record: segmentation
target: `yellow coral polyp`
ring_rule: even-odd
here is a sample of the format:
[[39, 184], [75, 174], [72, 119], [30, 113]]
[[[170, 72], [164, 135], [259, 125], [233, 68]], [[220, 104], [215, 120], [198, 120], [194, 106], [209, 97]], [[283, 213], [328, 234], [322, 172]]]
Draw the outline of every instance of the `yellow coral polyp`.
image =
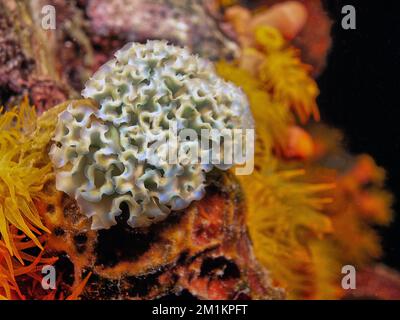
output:
[[317, 84], [310, 76], [311, 66], [302, 63], [299, 50], [289, 45], [279, 31], [272, 27], [261, 25], [256, 28], [254, 32], [254, 45], [250, 47], [244, 47], [242, 55], [238, 64], [256, 78], [262, 84], [263, 88], [270, 96], [272, 101], [293, 110], [301, 122], [305, 123], [311, 116], [318, 121], [320, 117], [316, 101], [319, 92]]
[[[312, 286], [315, 282], [316, 274], [320, 271], [316, 264], [317, 260], [310, 253], [311, 243], [319, 241], [332, 232], [332, 221], [320, 211], [324, 204], [330, 200], [317, 193], [333, 188], [332, 184], [313, 184], [297, 181], [296, 178], [304, 174], [304, 170], [289, 170], [277, 171], [274, 162], [264, 163], [255, 161], [261, 166], [261, 170], [255, 172], [250, 176], [240, 176], [239, 179], [244, 190], [248, 209], [248, 223], [250, 235], [252, 239], [256, 256], [265, 267], [270, 271], [273, 278], [281, 286], [287, 289], [288, 298], [302, 298], [319, 296], [320, 292], [316, 292]], [[324, 257], [322, 254], [317, 257], [322, 261]]]
[[301, 122], [305, 123], [311, 114], [315, 120], [319, 120], [319, 112], [315, 100], [319, 92], [315, 83], [308, 75], [309, 70], [308, 66], [302, 64], [295, 50], [286, 50], [278, 53], [275, 52], [268, 55], [268, 57], [260, 67], [260, 78], [265, 84], [267, 88], [273, 92], [273, 96], [276, 100], [281, 101], [289, 107], [293, 108], [299, 117]]
[[[56, 126], [57, 115], [67, 107], [68, 102], [59, 105], [46, 112], [38, 119], [34, 107], [30, 106], [25, 99], [22, 104], [0, 115], [0, 300], [9, 299], [55, 299], [55, 290], [49, 293], [34, 289], [29, 290], [29, 286], [36, 287], [41, 278], [37, 275], [43, 265], [52, 265], [58, 257], [44, 257], [45, 249], [37, 255], [28, 254], [26, 250], [36, 247], [44, 248], [47, 238], [47, 234], [39, 235], [49, 231], [42, 222], [41, 214], [50, 197], [43, 189], [47, 182], [50, 187], [54, 185], [51, 162], [48, 156], [48, 145]], [[73, 292], [71, 299], [75, 298], [80, 294], [80, 287]], [[23, 284], [25, 293], [20, 291], [21, 280]], [[78, 104], [82, 100], [77, 100]]]
[[285, 41], [283, 37], [280, 32], [276, 29], [271, 27], [264, 26], [260, 26], [256, 28], [255, 33], [255, 39], [258, 44], [263, 48], [266, 53], [278, 50], [281, 50], [285, 45]]
[[272, 94], [275, 99], [282, 102], [291, 108], [295, 110], [302, 123], [305, 123], [312, 114], [315, 120], [319, 120], [319, 112], [315, 100], [319, 93], [317, 85], [313, 79], [309, 75], [311, 66], [301, 63], [299, 50], [286, 44], [282, 36], [279, 31], [271, 27], [265, 26], [259, 26], [255, 32], [255, 38], [257, 43], [262, 49], [265, 55], [265, 59], [258, 70], [260, 80], [264, 82], [267, 88]]
[[15, 255], [21, 262], [22, 260], [13, 239], [10, 235], [10, 226], [14, 226], [32, 240], [38, 247], [42, 248], [37, 236], [42, 231], [48, 232], [49, 230], [42, 223], [38, 212], [35, 205], [35, 200], [41, 199], [41, 190], [48, 179], [52, 169], [50, 162], [44, 163], [41, 160], [44, 154], [39, 150], [32, 149], [31, 139], [36, 123], [36, 114], [34, 108], [25, 100], [20, 106], [6, 112], [0, 116], [0, 234], [10, 254]]
[[[250, 108], [255, 119], [257, 119], [256, 128], [257, 137], [263, 137], [263, 144], [267, 144], [270, 150], [274, 144], [281, 144], [285, 139], [287, 133], [287, 129], [290, 122], [290, 114], [287, 108], [278, 101], [273, 101], [270, 94], [265, 89], [263, 83], [251, 75], [248, 71], [236, 66], [233, 64], [221, 61], [217, 63], [216, 67], [218, 74], [240, 87], [246, 94], [250, 103]], [[260, 145], [256, 142], [256, 152], [260, 150]], [[269, 156], [269, 151], [265, 153], [267, 159]]]

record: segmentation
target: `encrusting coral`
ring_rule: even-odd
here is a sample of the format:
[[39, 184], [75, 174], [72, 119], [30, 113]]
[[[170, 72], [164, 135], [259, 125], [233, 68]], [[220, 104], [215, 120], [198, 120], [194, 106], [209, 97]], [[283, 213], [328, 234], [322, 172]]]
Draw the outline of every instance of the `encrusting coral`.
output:
[[[302, 123], [305, 123], [311, 114], [315, 120], [319, 120], [319, 113], [315, 99], [319, 93], [318, 87], [309, 75], [311, 67], [302, 63], [300, 59], [300, 52], [294, 48], [286, 45], [282, 37], [277, 30], [269, 27], [263, 26], [256, 29], [256, 34], [255, 38], [258, 44], [262, 47], [265, 58], [258, 70], [260, 79], [272, 94], [273, 99], [280, 101], [283, 104], [293, 109], [299, 117]], [[245, 50], [244, 56], [247, 54]]]
[[[61, 146], [75, 133], [70, 121], [119, 127], [118, 119], [130, 122], [143, 120], [144, 111], [133, 114], [138, 118], [124, 119], [123, 107], [102, 101], [108, 96], [117, 98], [136, 87], [124, 82], [129, 58], [130, 44], [111, 65], [103, 67], [89, 84], [84, 94], [98, 101], [84, 100], [72, 101], [56, 106], [39, 117], [26, 102], [0, 115], [0, 299], [43, 299], [78, 298], [81, 292], [88, 298], [108, 298], [100, 293], [101, 281], [88, 282], [89, 291], [83, 288], [90, 275], [82, 271], [93, 270], [96, 276], [110, 284], [118, 283], [117, 298], [136, 286], [120, 275], [141, 276], [145, 265], [147, 270], [165, 263], [171, 266], [180, 253], [178, 247], [194, 249], [196, 254], [219, 243], [225, 243], [216, 251], [207, 251], [205, 260], [228, 256], [244, 269], [250, 258], [242, 257], [231, 237], [235, 232], [222, 233], [222, 230], [237, 224], [242, 246], [247, 254], [252, 255], [250, 248], [243, 245], [246, 241], [244, 219], [249, 230], [255, 255], [272, 277], [274, 284], [284, 288], [291, 299], [340, 298], [343, 294], [340, 287], [341, 268], [345, 263], [361, 267], [380, 256], [379, 238], [371, 226], [388, 224], [391, 218], [391, 196], [383, 190], [384, 173], [367, 155], [355, 158], [344, 152], [334, 134], [325, 129], [302, 127], [297, 122], [305, 123], [311, 117], [318, 121], [319, 115], [315, 100], [319, 90], [310, 75], [310, 68], [301, 62], [297, 51], [287, 43], [277, 30], [263, 25], [256, 27], [251, 39], [242, 49], [242, 55], [231, 63], [219, 61], [216, 66], [217, 73], [243, 90], [247, 97], [256, 125], [255, 169], [252, 175], [238, 177], [246, 201], [247, 213], [238, 218], [236, 207], [245, 208], [240, 190], [231, 191], [239, 185], [228, 180], [223, 191], [211, 192], [202, 200], [195, 202], [177, 221], [172, 214], [172, 225], [151, 225], [161, 232], [160, 243], [155, 243], [137, 260], [138, 264], [117, 260], [115, 265], [104, 265], [104, 260], [94, 261], [93, 255], [96, 230], [90, 230], [85, 234], [87, 246], [83, 253], [73, 246], [71, 239], [80, 235], [83, 227], [89, 229], [91, 221], [76, 208], [75, 201], [57, 190], [54, 169], [48, 153], [51, 144]], [[169, 270], [173, 277], [158, 274], [162, 289], [167, 292], [172, 280], [182, 275], [177, 285], [192, 288], [202, 297], [229, 298], [224, 287], [235, 287], [236, 283], [232, 278], [220, 283], [217, 276], [211, 280], [201, 276], [199, 266], [203, 260], [196, 258], [193, 264]], [[76, 278], [73, 286], [65, 284], [58, 278], [58, 286], [67, 286], [66, 290], [45, 292], [40, 287], [40, 269], [43, 264], [55, 264], [61, 250], [72, 256]], [[198, 82], [206, 85], [210, 77], [226, 85], [214, 75], [211, 67], [204, 65], [206, 75]], [[232, 127], [252, 127], [251, 121], [245, 124], [232, 117], [221, 121], [224, 126], [233, 120]], [[103, 95], [97, 93], [106, 79], [112, 84]], [[120, 140], [112, 128], [107, 147]], [[59, 217], [64, 217], [64, 235], [57, 232]], [[160, 292], [153, 285], [147, 297], [159, 297]], [[132, 237], [133, 228], [124, 228], [124, 237]], [[174, 49], [188, 59], [196, 59], [181, 49]], [[247, 276], [262, 273], [256, 265]], [[242, 106], [247, 105], [241, 93], [237, 93]], [[341, 168], [339, 158], [352, 165]], [[108, 117], [110, 111], [106, 108], [114, 109], [116, 117]], [[154, 68], [149, 68], [146, 80], [153, 79], [150, 74]], [[153, 108], [155, 103], [146, 103], [143, 108]], [[126, 62], [117, 68], [118, 58]], [[237, 108], [235, 112], [240, 116], [244, 109]], [[187, 243], [187, 233], [195, 244]], [[151, 81], [144, 81], [143, 86], [151, 86]], [[122, 71], [122, 75], [113, 74], [113, 70]], [[182, 73], [176, 71], [175, 76], [184, 77]], [[75, 209], [65, 208], [71, 202]], [[224, 267], [231, 266], [231, 261], [226, 261]], [[262, 289], [255, 297], [263, 297]], [[217, 123], [210, 117], [208, 124]], [[73, 225], [69, 220], [80, 220]], [[123, 232], [114, 226], [114, 232]], [[192, 217], [197, 223], [190, 223]], [[172, 238], [176, 245], [170, 245]], [[172, 59], [172, 64], [180, 61]], [[241, 278], [240, 283], [248, 283]], [[56, 156], [53, 148], [52, 157]]]
[[[242, 88], [248, 97], [256, 125], [255, 170], [252, 175], [238, 177], [246, 195], [248, 210], [248, 225], [256, 256], [269, 271], [277, 284], [286, 288], [289, 299], [336, 299], [342, 296], [340, 284], [341, 266], [351, 263], [360, 267], [379, 256], [379, 241], [371, 227], [375, 224], [386, 224], [390, 216], [390, 198], [386, 192], [378, 191], [382, 184], [374, 191], [364, 191], [362, 197], [371, 206], [370, 219], [363, 218], [361, 207], [345, 205], [349, 194], [346, 176], [319, 176], [314, 169], [319, 166], [310, 160], [320, 151], [322, 144], [317, 145], [316, 137], [312, 137], [297, 125], [296, 119], [290, 111], [294, 111], [301, 123], [306, 123], [311, 116], [319, 121], [319, 114], [316, 102], [318, 91], [317, 85], [310, 75], [310, 67], [302, 63], [297, 50], [288, 44], [278, 30], [262, 24], [254, 29], [251, 41], [243, 41], [242, 56], [231, 63], [222, 61], [217, 63], [217, 70], [221, 76]], [[330, 136], [322, 143], [332, 143], [335, 155], [339, 153], [340, 143]], [[353, 197], [362, 187], [361, 180], [351, 182]], [[287, 162], [286, 156], [293, 157], [291, 162]], [[358, 241], [351, 241], [348, 236], [355, 237]], [[376, 172], [376, 167], [366, 171]], [[322, 164], [318, 172], [324, 172]], [[297, 162], [292, 160], [302, 160], [306, 163]], [[383, 182], [380, 174], [378, 180]]]

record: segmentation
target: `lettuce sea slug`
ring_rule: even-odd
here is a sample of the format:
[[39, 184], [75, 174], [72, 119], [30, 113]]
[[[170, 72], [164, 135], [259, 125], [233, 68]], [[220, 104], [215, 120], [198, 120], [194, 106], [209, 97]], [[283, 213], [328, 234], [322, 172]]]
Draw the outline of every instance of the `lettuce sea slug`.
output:
[[[117, 223], [114, 218], [122, 212], [120, 206], [124, 202], [129, 209], [129, 218], [127, 222], [131, 227], [145, 227], [164, 218], [172, 211], [184, 209], [193, 201], [201, 199], [205, 191], [205, 173], [216, 167], [224, 170], [232, 166], [188, 161], [181, 156], [176, 163], [165, 162], [166, 145], [172, 145], [171, 129], [175, 128], [178, 134], [185, 129], [192, 129], [199, 134], [201, 130], [246, 129], [254, 127], [247, 99], [240, 89], [217, 76], [211, 63], [191, 54], [185, 49], [169, 45], [163, 41], [149, 41], [145, 44], [130, 43], [115, 53], [115, 58], [102, 66], [86, 84], [82, 95], [96, 102], [96, 106], [70, 106], [60, 114], [50, 153], [53, 164], [56, 169], [56, 188], [75, 198], [83, 213], [92, 219], [92, 229], [108, 228]], [[178, 152], [195, 146], [193, 141], [179, 140], [175, 147]], [[212, 142], [216, 135], [211, 135], [207, 138]]]

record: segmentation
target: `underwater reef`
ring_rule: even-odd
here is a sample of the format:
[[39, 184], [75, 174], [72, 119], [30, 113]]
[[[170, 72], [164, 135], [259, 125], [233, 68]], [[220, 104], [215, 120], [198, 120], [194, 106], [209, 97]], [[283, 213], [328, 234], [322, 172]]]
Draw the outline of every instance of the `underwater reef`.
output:
[[[35, 299], [52, 300], [75, 299], [291, 299], [400, 298], [400, 276], [378, 263], [382, 253], [377, 226], [387, 226], [393, 218], [391, 193], [385, 189], [385, 171], [368, 155], [353, 155], [346, 151], [341, 132], [324, 124], [316, 101], [319, 91], [315, 78], [323, 70], [330, 45], [330, 22], [320, 1], [139, 0], [116, 0], [36, 1], [0, 0], [0, 161], [0, 299]], [[229, 166], [180, 163], [176, 165], [160, 164], [159, 153], [151, 155], [147, 152], [155, 142], [168, 137], [168, 129], [175, 125], [180, 129], [255, 129], [254, 171], [249, 175], [235, 175], [235, 163]], [[359, 270], [360, 286], [349, 296], [341, 286], [343, 265], [353, 265]], [[54, 5], [57, 13], [57, 29], [48, 31], [40, 27], [39, 14], [44, 4]], [[42, 267], [53, 264], [57, 271], [56, 288], [48, 291], [42, 287]]]

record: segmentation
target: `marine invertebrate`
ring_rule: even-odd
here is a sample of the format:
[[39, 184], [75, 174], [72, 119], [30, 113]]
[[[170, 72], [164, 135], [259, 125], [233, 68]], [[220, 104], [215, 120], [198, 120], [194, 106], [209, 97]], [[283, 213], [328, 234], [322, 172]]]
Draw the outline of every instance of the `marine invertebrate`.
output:
[[[44, 251], [41, 251], [38, 255], [26, 252], [36, 247], [36, 245], [32, 240], [26, 241], [26, 236], [17, 234], [16, 228], [11, 227], [12, 231], [10, 236], [12, 236], [16, 247], [20, 250], [20, 260], [15, 257], [11, 256], [4, 242], [0, 239], [0, 300], [5, 299], [25, 299], [30, 295], [38, 297], [41, 295], [44, 297], [49, 296], [50, 298], [53, 292], [38, 292], [41, 290], [34, 290], [35, 286], [40, 285], [40, 271], [42, 266], [47, 265], [51, 265], [57, 261], [58, 257], [44, 257]], [[42, 236], [38, 239], [43, 246], [45, 242], [46, 236]], [[21, 287], [21, 283], [25, 283], [23, 287]]]
[[264, 82], [266, 86], [272, 93], [273, 97], [286, 105], [296, 111], [302, 123], [305, 123], [311, 114], [315, 120], [319, 120], [319, 112], [315, 100], [319, 93], [318, 87], [315, 82], [309, 75], [311, 67], [301, 62], [298, 50], [292, 47], [286, 47], [282, 37], [277, 30], [270, 27], [258, 27], [256, 30], [256, 40], [263, 48], [266, 54], [265, 59], [258, 69], [260, 79]]
[[[343, 176], [324, 181], [325, 166], [337, 160], [336, 149], [332, 158], [322, 164], [314, 162], [321, 146], [297, 124], [297, 120], [290, 111], [295, 111], [303, 121], [317, 114], [315, 100], [315, 85], [309, 75], [310, 70], [300, 62], [299, 53], [287, 44], [276, 30], [265, 28], [250, 36], [253, 47], [244, 49], [241, 59], [232, 64], [220, 62], [217, 67], [219, 73], [242, 88], [248, 98], [257, 122], [256, 172], [250, 176], [237, 179], [222, 171], [219, 181], [208, 173], [209, 184], [203, 198], [181, 212], [173, 212], [162, 222], [140, 229], [132, 229], [126, 223], [130, 208], [121, 205], [122, 213], [116, 218], [117, 224], [106, 230], [90, 230], [91, 220], [87, 215], [88, 210], [81, 210], [73, 198], [55, 189], [54, 174], [48, 173], [46, 185], [26, 191], [34, 200], [38, 218], [51, 234], [40, 235], [36, 227], [27, 225], [44, 249], [40, 254], [33, 241], [7, 221], [9, 239], [15, 244], [15, 258], [6, 247], [4, 237], [0, 235], [0, 298], [18, 298], [53, 299], [66, 297], [76, 287], [70, 298], [77, 298], [80, 291], [86, 299], [156, 298], [181, 294], [185, 297], [192, 295], [198, 298], [282, 298], [281, 291], [271, 287], [268, 277], [253, 256], [253, 248], [258, 259], [271, 273], [274, 283], [287, 289], [289, 298], [336, 298], [340, 296], [339, 284], [340, 266], [346, 263], [364, 264], [381, 253], [377, 237], [371, 230], [371, 224], [388, 222], [390, 197], [381, 191], [383, 174], [362, 157], [351, 171], [344, 173], [337, 169]], [[123, 109], [115, 105], [116, 112], [106, 120], [99, 117], [102, 106], [100, 101], [81, 100], [59, 105], [33, 122], [24, 122], [21, 136], [29, 145], [29, 151], [22, 142], [15, 147], [24, 155], [11, 164], [27, 165], [26, 156], [33, 154], [31, 167], [37, 169], [49, 165], [48, 147], [60, 114], [60, 121], [75, 119], [63, 128], [60, 124], [55, 148], [72, 141], [75, 122], [87, 121], [86, 131], [94, 124], [113, 126], [108, 136], [111, 147], [120, 147], [119, 131], [121, 124], [112, 123]], [[138, 36], [146, 37], [147, 25], [138, 23], [133, 30], [127, 22], [135, 19], [148, 9], [160, 8], [156, 6], [139, 6], [133, 18], [127, 10], [121, 18], [107, 21], [98, 7], [111, 7], [118, 2], [87, 1], [79, 3], [79, 9], [90, 13], [91, 25], [100, 27], [91, 35], [102, 43], [111, 43], [116, 48], [142, 26]], [[55, 261], [49, 255], [59, 255], [59, 268], [68, 275], [68, 283], [58, 283], [57, 291], [48, 294], [40, 288], [38, 269], [42, 263]], [[29, 87], [31, 100], [53, 104], [53, 85], [45, 81]], [[86, 72], [73, 66], [82, 58], [73, 56], [71, 60], [61, 60], [60, 68], [80, 79], [85, 79]], [[209, 48], [210, 41], [198, 41], [196, 34], [189, 32], [190, 36], [182, 41], [193, 41], [197, 49]], [[181, 8], [194, 1], [155, 1], [151, 3], [165, 3]], [[115, 39], [115, 33], [102, 33], [101, 26], [124, 31], [121, 38]], [[98, 46], [97, 41], [95, 51], [105, 59], [110, 49]], [[63, 12], [64, 27], [71, 24], [73, 12]], [[88, 53], [87, 40], [83, 40], [76, 52]], [[7, 123], [12, 127], [25, 117], [20, 114]], [[156, 29], [162, 39], [170, 33], [168, 28]], [[109, 90], [110, 97], [119, 96], [120, 85], [117, 90]], [[334, 181], [337, 187], [335, 192], [328, 191]], [[211, 50], [222, 57], [225, 50]], [[83, 290], [90, 271], [94, 274]], [[161, 10], [155, 14], [166, 15], [169, 20], [169, 13]], [[176, 19], [190, 25], [185, 16]], [[27, 118], [35, 118], [36, 114], [27, 112]], [[79, 29], [83, 32], [84, 24], [74, 24]], [[59, 52], [69, 47], [69, 39]], [[104, 75], [111, 71], [107, 67], [102, 70]], [[304, 164], [292, 160], [307, 159]], [[64, 132], [70, 136], [62, 142]], [[317, 173], [315, 177], [312, 171], [318, 165]], [[149, 111], [142, 109], [136, 116]], [[261, 21], [260, 14], [253, 22]], [[253, 245], [248, 237], [247, 226]]]
[[[6, 112], [0, 116], [0, 184], [1, 188], [0, 209], [0, 299], [65, 299], [76, 299], [81, 292], [90, 274], [78, 281], [71, 287], [65, 284], [61, 284], [58, 279], [59, 288], [49, 292], [41, 288], [41, 268], [45, 265], [51, 265], [57, 262], [59, 257], [49, 252], [48, 248], [49, 232], [53, 231], [50, 224], [51, 211], [56, 209], [59, 194], [55, 188], [54, 176], [47, 150], [56, 126], [56, 115], [63, 111], [69, 104], [59, 104], [38, 118], [34, 107], [30, 106], [26, 97], [23, 103]], [[71, 104], [81, 102], [77, 100]]]
[[11, 0], [0, 2], [0, 9], [0, 104], [6, 107], [20, 104], [25, 96], [28, 96], [30, 103], [36, 106], [36, 110], [40, 113], [66, 100], [72, 91], [62, 78], [56, 65], [55, 42], [56, 38], [48, 35], [44, 29], [40, 27], [40, 22], [36, 20], [44, 4], [37, 1], [20, 1]]
[[338, 130], [320, 124], [309, 127], [317, 148], [312, 164], [312, 168], [309, 169], [311, 177], [324, 177], [324, 180], [334, 182], [337, 187], [329, 193], [333, 201], [323, 209], [330, 216], [334, 230], [333, 234], [336, 245], [340, 248], [342, 263], [349, 263], [359, 266], [363, 266], [380, 257], [382, 253], [378, 233], [371, 227], [375, 225], [384, 226], [389, 224], [393, 218], [392, 206], [393, 202], [393, 197], [384, 187], [386, 176], [384, 169], [378, 166], [370, 156], [366, 155], [350, 156], [343, 147], [343, 136]]
[[[312, 166], [299, 163], [286, 164], [281, 157], [296, 154], [303, 146], [294, 146], [293, 130], [296, 126], [296, 118], [291, 115], [291, 110], [298, 114], [301, 121], [305, 122], [312, 114], [318, 120], [318, 112], [315, 99], [318, 90], [308, 68], [301, 63], [294, 48], [288, 45], [277, 30], [265, 26], [256, 29], [257, 46], [244, 49], [242, 58], [232, 63], [219, 62], [216, 67], [220, 75], [242, 87], [248, 97], [255, 120], [257, 134], [255, 160], [255, 170], [252, 175], [239, 177], [248, 205], [248, 225], [257, 258], [270, 271], [273, 278], [279, 285], [287, 289], [288, 298], [319, 298], [330, 299], [340, 297], [342, 293], [339, 284], [340, 267], [347, 263], [359, 266], [379, 255], [380, 248], [376, 235], [371, 228], [371, 224], [387, 223], [390, 216], [388, 195], [381, 190], [371, 189], [364, 191], [361, 183], [348, 174], [341, 177], [332, 177], [324, 162], [320, 167], [314, 162]], [[337, 139], [320, 130], [314, 137], [307, 135], [301, 143], [306, 143], [308, 161], [312, 161], [329, 151], [333, 157], [349, 156], [342, 150]], [[382, 173], [371, 164], [364, 165], [362, 170], [357, 170], [358, 175], [371, 182], [370, 174], [382, 185]], [[353, 197], [358, 200], [348, 202]], [[324, 142], [317, 141], [322, 137]]]
[[[302, 62], [300, 51], [287, 41], [282, 33], [283, 27], [278, 26], [281, 22], [298, 30], [304, 17], [297, 18], [300, 25], [289, 23], [283, 19], [279, 11], [294, 10], [304, 11], [303, 5], [295, 2], [277, 5], [272, 9], [262, 10], [253, 17], [248, 9], [238, 6], [233, 6], [226, 11], [226, 18], [232, 22], [241, 40], [242, 50], [241, 56], [234, 62], [256, 79], [257, 79], [264, 90], [269, 96], [271, 101], [293, 110], [303, 124], [312, 116], [315, 120], [319, 120], [319, 112], [316, 103], [316, 98], [319, 93], [318, 87], [311, 75], [313, 67]], [[281, 18], [278, 24], [274, 23], [277, 17]], [[271, 11], [272, 17], [267, 14]], [[227, 74], [228, 80], [231, 74]]]
[[205, 0], [131, 0], [128, 7], [125, 1], [121, 0], [108, 1], [100, 0], [89, 0], [86, 9], [86, 14], [89, 18], [88, 22], [92, 35], [92, 40], [95, 44], [105, 47], [113, 46], [116, 41], [121, 45], [129, 41], [143, 42], [149, 39], [159, 39], [167, 40], [176, 45], [188, 47], [191, 51], [211, 60], [224, 59], [231, 59], [239, 55], [239, 47], [233, 38], [233, 32], [229, 32], [222, 25], [217, 6], [213, 6], [213, 1]]
[[[187, 156], [188, 149], [195, 143], [179, 136], [186, 129], [191, 129], [203, 137], [203, 130], [217, 130], [207, 137], [210, 145], [224, 129], [252, 129], [253, 122], [246, 97], [238, 88], [218, 77], [207, 61], [192, 55], [187, 50], [170, 45], [162, 41], [149, 41], [145, 44], [130, 43], [115, 54], [115, 58], [102, 67], [87, 83], [82, 95], [94, 99], [99, 105], [98, 109], [88, 106], [71, 106], [59, 115], [59, 119], [50, 156], [57, 170], [57, 188], [75, 198], [86, 215], [92, 218], [94, 229], [108, 228], [116, 223], [114, 218], [121, 213], [120, 204], [126, 203], [130, 210], [128, 224], [134, 227], [142, 227], [165, 218], [171, 210], [180, 210], [188, 206], [192, 201], [201, 199], [204, 194], [205, 174], [213, 168], [226, 169], [233, 165], [224, 163], [201, 163], [202, 153], [210, 153], [212, 147], [200, 150], [194, 160]], [[175, 162], [167, 156], [171, 148], [178, 157]], [[173, 142], [172, 130], [177, 130], [178, 141]], [[159, 146], [158, 141], [166, 142]]]
[[253, 46], [255, 42], [254, 36], [254, 32], [257, 27], [264, 26], [274, 27], [280, 31], [287, 41], [291, 41], [292, 45], [301, 50], [302, 61], [313, 66], [312, 74], [314, 77], [321, 73], [325, 66], [326, 56], [331, 45], [330, 31], [332, 23], [321, 1], [307, 0], [288, 1], [274, 0], [262, 0], [262, 7], [255, 4], [247, 6], [239, 5], [241, 1], [224, 0], [220, 0], [225, 7], [224, 18], [233, 25], [240, 43], [244, 47]]
[[[271, 275], [276, 282], [287, 290], [289, 298], [335, 297], [331, 292], [334, 287], [333, 277], [330, 273], [336, 261], [336, 255], [322, 252], [314, 256], [312, 249], [316, 242], [324, 244], [328, 242], [326, 237], [332, 232], [332, 223], [329, 217], [323, 214], [322, 209], [325, 203], [329, 203], [330, 199], [320, 193], [333, 187], [332, 184], [318, 184], [299, 181], [299, 177], [306, 175], [304, 170], [279, 170], [271, 163], [258, 163], [263, 169], [259, 172], [254, 172], [252, 176], [240, 176], [240, 181], [243, 187], [248, 205], [248, 222], [250, 235], [253, 240], [255, 253], [260, 262], [271, 271]], [[327, 257], [333, 261], [329, 267], [321, 266], [320, 261], [324, 261]], [[327, 279], [317, 279], [321, 272], [328, 273]], [[325, 286], [325, 290], [319, 290], [318, 286]]]
[[[300, 164], [298, 169], [286, 168], [280, 156], [288, 153], [288, 140], [295, 121], [287, 100], [291, 96], [277, 95], [277, 87], [284, 92], [290, 89], [289, 81], [266, 81], [265, 76], [270, 76], [274, 79], [299, 74], [307, 78], [307, 82], [315, 84], [300, 64], [289, 63], [290, 67], [281, 70], [267, 69], [263, 77], [260, 71], [262, 66], [268, 64], [270, 52], [282, 58], [281, 51], [291, 50], [277, 30], [266, 28], [257, 37], [268, 50], [260, 52], [258, 48], [246, 48], [240, 60], [233, 63], [219, 62], [216, 67], [220, 75], [242, 87], [249, 98], [250, 106], [256, 123], [255, 170], [251, 175], [238, 177], [245, 194], [248, 210], [248, 217], [247, 221], [256, 256], [263, 265], [267, 268], [278, 285], [286, 289], [288, 298], [338, 298], [337, 289], [335, 285], [335, 273], [331, 271], [338, 261], [338, 256], [326, 238], [332, 233], [332, 220], [322, 212], [323, 205], [331, 201], [323, 192], [334, 187], [332, 183], [302, 181], [307, 174]], [[315, 96], [308, 96], [308, 92], [300, 89], [299, 93], [307, 97], [305, 111], [316, 107]], [[302, 112], [304, 121], [310, 116], [309, 112], [293, 109], [297, 112]], [[297, 78], [299, 87], [305, 84]], [[326, 269], [328, 262], [332, 267]], [[307, 102], [313, 107], [308, 108]], [[282, 150], [283, 152], [272, 152]]]
[[[0, 5], [0, 80], [0, 86], [4, 92], [8, 91], [8, 96], [14, 94], [21, 93], [26, 86], [29, 73], [31, 72], [34, 64], [34, 61], [24, 53], [20, 43], [18, 41], [18, 36], [15, 31], [12, 24], [12, 20], [8, 11], [2, 2]], [[1, 105], [5, 103], [8, 97], [0, 96]]]
[[165, 220], [143, 229], [134, 229], [125, 224], [129, 213], [126, 207], [117, 219], [118, 224], [108, 229], [90, 230], [90, 219], [79, 208], [75, 200], [58, 191], [58, 201], [54, 202], [54, 212], [44, 215], [46, 224], [52, 231], [46, 247], [50, 252], [63, 253], [63, 261], [68, 265], [73, 265], [74, 269], [68, 273], [73, 288], [84, 279], [89, 269], [92, 275], [82, 293], [84, 299], [149, 299], [178, 296], [205, 299], [234, 299], [246, 297], [256, 299], [275, 299], [282, 298], [284, 293], [273, 285], [269, 275], [255, 258], [245, 222], [246, 214], [245, 204], [240, 184], [229, 171], [212, 171], [204, 198], [195, 202], [181, 213], [170, 214]]
[[263, 153], [265, 159], [269, 159], [271, 155], [271, 151], [274, 146], [284, 145], [287, 134], [287, 129], [292, 120], [292, 116], [288, 109], [279, 101], [273, 100], [269, 92], [265, 88], [263, 82], [248, 71], [236, 64], [221, 61], [216, 64], [216, 69], [219, 75], [225, 79], [234, 83], [242, 89], [248, 97], [252, 113], [255, 119], [257, 119], [256, 126], [256, 139], [257, 141], [255, 145], [256, 153]]
[[253, 12], [247, 8], [233, 3], [224, 5], [227, 7], [225, 11], [225, 18], [233, 24], [238, 34], [242, 47], [252, 43], [254, 30], [258, 27], [267, 25], [279, 30], [286, 39], [290, 40], [297, 36], [304, 26], [307, 20], [307, 11], [304, 6], [304, 5], [297, 1], [284, 1], [286, 2], [274, 5], [265, 10], [256, 10]]
[[[46, 150], [55, 127], [55, 115], [61, 111], [66, 106], [60, 105], [38, 118], [34, 107], [30, 106], [26, 98], [23, 103], [6, 112], [0, 116], [0, 187], [1, 191], [0, 202], [0, 299], [47, 299], [64, 298], [60, 296], [55, 297], [56, 291], [48, 292], [40, 288], [41, 276], [41, 266], [54, 264], [59, 258], [49, 254], [46, 250], [49, 228], [49, 224], [43, 221], [44, 215], [53, 204], [51, 200], [54, 183], [50, 160]], [[72, 290], [73, 295], [79, 293], [79, 282], [76, 289]]]
[[49, 178], [51, 173], [51, 164], [48, 162], [42, 162], [43, 150], [32, 148], [31, 137], [36, 125], [36, 115], [34, 109], [28, 105], [27, 99], [23, 104], [6, 113], [0, 117], [0, 191], [1, 195], [0, 200], [0, 233], [5, 245], [11, 254], [16, 256], [20, 259], [19, 253], [10, 234], [10, 225], [14, 226], [32, 239], [37, 246], [42, 247], [36, 236], [39, 232], [39, 230], [48, 231], [41, 221], [34, 202], [42, 196], [41, 191], [44, 185]]

